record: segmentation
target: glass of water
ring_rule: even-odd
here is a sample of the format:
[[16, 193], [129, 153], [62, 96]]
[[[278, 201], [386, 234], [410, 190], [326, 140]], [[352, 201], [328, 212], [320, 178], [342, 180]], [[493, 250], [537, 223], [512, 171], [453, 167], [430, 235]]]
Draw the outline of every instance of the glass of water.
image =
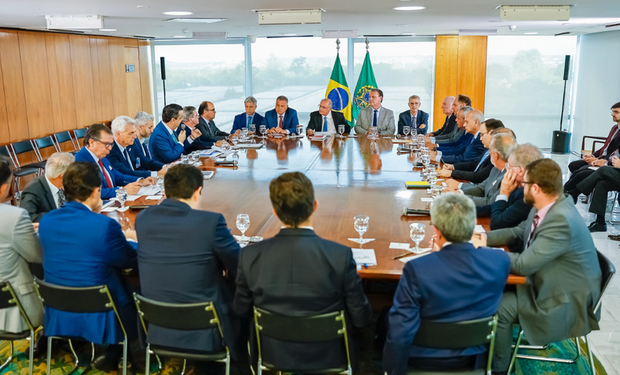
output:
[[343, 124], [339, 124], [338, 127], [338, 131], [340, 139], [341, 138], [343, 138], [343, 134], [345, 129], [345, 126]]
[[296, 133], [299, 137], [300, 136], [303, 134], [303, 125], [297, 125], [296, 128]]
[[255, 135], [256, 133], [256, 125], [254, 124], [250, 124], [249, 127], [249, 132], [253, 134], [251, 135]]
[[248, 214], [238, 214], [236, 220], [236, 226], [238, 230], [242, 233], [242, 239], [244, 240], [248, 238], [245, 236], [245, 232], [249, 229], [250, 225], [250, 219]]
[[411, 134], [412, 138], [415, 138], [417, 135], [417, 129], [414, 127], [412, 127], [411, 130]]
[[266, 128], [266, 126], [264, 125], [260, 125], [259, 130], [262, 136], [261, 137], [261, 138], [265, 138]]
[[403, 130], [404, 138], [407, 139], [409, 134], [410, 134], [411, 130], [411, 127], [409, 126], [403, 126]]
[[412, 250], [413, 252], [417, 254], [422, 252], [419, 247], [419, 243], [424, 239], [425, 235], [425, 225], [420, 223], [413, 223], [411, 224], [410, 225], [410, 236], [411, 240], [415, 242], [416, 246], [414, 250]]
[[362, 244], [366, 241], [363, 239], [363, 234], [368, 230], [369, 222], [369, 217], [365, 215], [358, 215], [354, 217], [354, 226], [355, 230], [359, 233], [360, 237], [359, 240], [360, 244]]
[[200, 165], [200, 153], [196, 151], [191, 154], [191, 158], [193, 165]]
[[248, 129], [246, 128], [242, 128], [241, 131], [241, 139], [243, 139], [243, 140], [247, 138], [248, 134]]
[[189, 155], [182, 154], [184, 155], [181, 156], [181, 160], [182, 164], [188, 164], [189, 160]]
[[234, 145], [238, 143], [239, 139], [240, 138], [236, 135], [232, 135], [231, 138], [231, 143]]
[[116, 191], [116, 197], [118, 201], [119, 201], [121, 205], [121, 209], [122, 209], [126, 206], [125, 205], [126, 200], [127, 202], [128, 196], [127, 190], [121, 187], [118, 187]]

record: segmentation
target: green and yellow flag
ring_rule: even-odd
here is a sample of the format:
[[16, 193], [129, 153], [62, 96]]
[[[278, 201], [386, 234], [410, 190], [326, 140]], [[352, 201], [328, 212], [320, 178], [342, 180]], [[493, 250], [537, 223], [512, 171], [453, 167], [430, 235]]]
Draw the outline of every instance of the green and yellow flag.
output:
[[352, 124], [351, 113], [351, 106], [350, 93], [338, 53], [334, 65], [329, 83], [327, 87], [325, 98], [332, 100], [332, 109], [335, 111], [341, 112], [350, 126]]
[[367, 108], [368, 104], [370, 90], [378, 88], [371, 63], [369, 52], [367, 51], [354, 93], [353, 100], [352, 116], [354, 120], [356, 120], [361, 109]]

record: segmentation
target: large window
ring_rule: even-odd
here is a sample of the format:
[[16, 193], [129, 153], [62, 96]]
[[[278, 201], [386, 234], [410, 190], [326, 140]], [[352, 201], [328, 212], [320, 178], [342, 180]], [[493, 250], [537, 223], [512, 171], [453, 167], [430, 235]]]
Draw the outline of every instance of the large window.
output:
[[[258, 102], [258, 112], [262, 114], [275, 107], [275, 100], [277, 96], [284, 95], [288, 97], [290, 107], [297, 110], [300, 124], [308, 124], [310, 112], [318, 110], [320, 100], [324, 98], [336, 57], [336, 39], [331, 39], [286, 37], [288, 38], [259, 38], [252, 46], [252, 64], [253, 86], [254, 95]], [[345, 73], [347, 68], [347, 45], [346, 39], [341, 41], [340, 50], [340, 59]], [[352, 83], [348, 82], [351, 91]]]
[[[554, 37], [538, 36], [534, 37], [490, 36], [488, 40], [488, 48], [485, 117], [499, 119], [516, 133], [519, 143], [529, 142], [541, 148], [551, 148], [552, 132], [559, 129], [564, 80], [563, 76], [565, 55], [575, 56], [576, 37]], [[569, 108], [570, 80], [567, 92], [563, 126], [566, 130]]]
[[[397, 116], [400, 112], [408, 110], [408, 97], [415, 94], [421, 97], [421, 110], [429, 114], [429, 125], [433, 124], [433, 93], [435, 42], [373, 42], [371, 38], [369, 46], [370, 56], [378, 87], [384, 92], [383, 105], [394, 112], [396, 123], [398, 120]], [[366, 53], [365, 43], [356, 43], [354, 48], [355, 58], [355, 73], [354, 82], [350, 83], [352, 94], [357, 82]]]
[[[194, 105], [197, 109], [201, 102], [207, 100], [213, 102], [217, 112], [214, 120], [219, 128], [224, 131], [231, 129], [234, 116], [244, 111], [245, 85], [245, 53], [243, 44], [212, 44], [208, 45], [181, 45], [169, 46], [165, 45], [155, 46], [156, 71], [155, 76], [156, 97], [158, 112], [164, 107], [163, 89], [160, 66], [160, 57], [165, 56], [166, 74], [166, 94], [167, 104], [176, 103], [182, 106]], [[161, 113], [156, 113], [156, 118], [160, 117]]]

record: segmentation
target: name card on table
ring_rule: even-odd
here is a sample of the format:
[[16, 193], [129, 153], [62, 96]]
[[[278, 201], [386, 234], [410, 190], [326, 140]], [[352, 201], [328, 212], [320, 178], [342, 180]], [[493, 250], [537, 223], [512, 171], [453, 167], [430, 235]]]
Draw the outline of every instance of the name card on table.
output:
[[377, 262], [375, 253], [374, 249], [352, 249], [353, 257], [357, 265], [360, 266], [366, 265], [367, 266], [376, 266]]

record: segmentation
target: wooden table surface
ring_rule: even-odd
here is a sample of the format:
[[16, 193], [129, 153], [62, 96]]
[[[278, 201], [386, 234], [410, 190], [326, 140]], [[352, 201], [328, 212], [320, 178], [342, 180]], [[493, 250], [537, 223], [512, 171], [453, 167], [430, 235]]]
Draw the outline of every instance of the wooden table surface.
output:
[[[413, 190], [405, 188], [405, 181], [421, 180], [419, 169], [413, 169], [415, 158], [409, 154], [397, 154], [398, 145], [383, 137], [373, 142], [361, 135], [359, 138], [330, 138], [322, 142], [311, 141], [307, 138], [267, 139], [265, 144], [260, 150], [240, 150], [238, 167], [215, 167], [210, 159], [202, 159], [205, 165], [200, 169], [216, 171], [212, 179], [205, 181], [200, 205], [201, 209], [222, 213], [233, 234], [240, 234], [235, 225], [237, 214], [249, 214], [251, 225], [245, 235], [269, 238], [277, 234], [282, 224], [272, 212], [269, 196], [269, 182], [284, 172], [295, 171], [303, 172], [312, 180], [319, 205], [314, 217], [314, 229], [319, 236], [354, 248], [361, 246], [347, 239], [360, 237], [353, 227], [353, 216], [366, 215], [370, 217], [368, 230], [363, 238], [376, 238], [362, 247], [375, 250], [378, 265], [359, 270], [361, 278], [391, 280], [400, 278], [404, 263], [391, 257], [402, 254], [403, 250], [389, 249], [390, 242], [412, 243], [409, 237], [409, 224], [414, 221], [426, 224], [426, 236], [419, 246], [429, 247], [432, 234], [429, 217], [406, 217], [401, 215], [403, 208], [429, 208], [419, 199], [427, 196], [426, 189]], [[108, 214], [120, 220], [124, 227], [132, 227], [138, 210], [128, 210], [123, 213]], [[508, 284], [525, 283], [525, 277], [510, 275]], [[126, 202], [128, 206], [136, 204], [158, 204], [142, 197], [133, 202]], [[482, 219], [478, 222], [488, 230], [489, 219]]]

